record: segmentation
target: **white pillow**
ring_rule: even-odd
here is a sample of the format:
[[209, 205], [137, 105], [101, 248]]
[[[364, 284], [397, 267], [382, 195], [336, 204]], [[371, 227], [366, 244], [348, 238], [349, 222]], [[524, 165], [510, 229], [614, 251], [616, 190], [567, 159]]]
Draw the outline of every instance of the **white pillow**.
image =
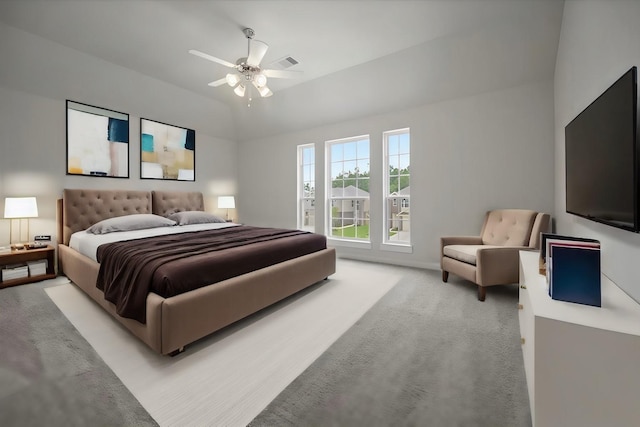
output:
[[93, 234], [105, 234], [120, 231], [128, 231], [176, 225], [176, 222], [170, 219], [154, 214], [133, 214], [106, 219], [95, 224], [90, 227], [86, 232]]
[[222, 223], [226, 222], [223, 218], [203, 211], [183, 211], [170, 214], [168, 218], [175, 221], [178, 225], [200, 224], [209, 223]]

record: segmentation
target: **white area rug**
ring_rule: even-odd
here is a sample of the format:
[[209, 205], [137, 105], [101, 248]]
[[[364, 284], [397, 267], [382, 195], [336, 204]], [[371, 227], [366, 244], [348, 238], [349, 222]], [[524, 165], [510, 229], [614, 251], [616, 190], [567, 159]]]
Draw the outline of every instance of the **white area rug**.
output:
[[157, 422], [162, 426], [245, 426], [372, 306], [397, 283], [400, 277], [384, 270], [384, 266], [339, 259], [337, 272], [321, 285], [271, 309], [266, 310], [187, 347], [185, 353], [175, 357], [160, 356], [140, 342], [74, 285], [68, 284], [46, 289], [49, 296]]

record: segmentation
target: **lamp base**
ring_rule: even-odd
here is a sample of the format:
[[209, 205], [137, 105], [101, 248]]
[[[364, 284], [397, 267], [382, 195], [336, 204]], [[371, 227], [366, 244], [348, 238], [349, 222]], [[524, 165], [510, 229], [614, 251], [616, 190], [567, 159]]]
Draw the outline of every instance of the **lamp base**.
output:
[[[30, 218], [11, 218], [10, 222], [9, 243], [13, 246], [19, 245], [24, 247], [24, 241], [30, 241]], [[18, 243], [14, 243], [14, 221], [17, 221], [18, 234], [17, 232], [18, 238], [15, 240], [18, 240]], [[26, 219], [26, 237], [23, 233], [23, 220]]]

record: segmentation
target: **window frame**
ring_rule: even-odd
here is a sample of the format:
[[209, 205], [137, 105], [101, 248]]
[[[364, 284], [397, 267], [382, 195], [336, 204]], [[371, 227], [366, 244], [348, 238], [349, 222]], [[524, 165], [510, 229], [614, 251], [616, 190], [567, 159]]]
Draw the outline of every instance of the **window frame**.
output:
[[[390, 239], [391, 221], [393, 221], [390, 210], [390, 205], [396, 208], [400, 211], [410, 206], [410, 194], [398, 194], [392, 195], [390, 191], [390, 169], [389, 138], [393, 136], [404, 135], [408, 135], [409, 141], [409, 149], [407, 153], [398, 153], [398, 155], [409, 155], [409, 168], [411, 161], [411, 137], [410, 128], [407, 127], [383, 132], [382, 139], [382, 168], [383, 172], [382, 189], [382, 240], [381, 249], [402, 252], [412, 252], [411, 226], [406, 233], [407, 239], [403, 240]], [[409, 169], [409, 183], [408, 188], [411, 184], [411, 174]], [[409, 210], [409, 219], [407, 222], [410, 226], [411, 220], [411, 215]], [[404, 224], [405, 220], [400, 220]]]
[[[366, 161], [368, 170], [365, 172], [370, 175], [366, 178], [371, 184], [371, 139], [369, 134], [361, 135], [325, 141], [324, 149], [325, 153], [325, 234], [328, 240], [334, 245], [367, 248], [371, 247], [371, 231], [370, 215], [365, 219], [367, 200], [370, 209], [370, 192], [367, 192], [367, 197], [333, 197], [332, 192], [333, 186], [332, 165], [339, 162], [355, 162], [357, 169], [358, 161]], [[338, 201], [342, 206], [345, 201], [351, 201], [354, 206], [354, 215], [353, 219], [354, 223], [360, 218], [369, 223], [369, 231], [368, 238], [348, 237], [333, 235], [333, 228], [334, 218], [332, 214], [334, 201]], [[332, 159], [332, 148], [339, 144], [347, 144], [352, 142], [356, 143], [356, 155], [355, 159], [348, 159], [336, 160]], [[357, 143], [366, 140], [368, 152], [366, 157], [360, 157], [357, 148]], [[358, 216], [358, 212], [363, 204], [363, 217]], [[341, 216], [340, 220], [343, 224], [345, 217]], [[358, 188], [358, 179], [356, 176], [356, 188]], [[356, 228], [356, 234], [358, 225], [354, 224]], [[344, 165], [342, 171], [345, 172]], [[359, 203], [364, 200], [364, 204]]]
[[[304, 224], [303, 215], [305, 211], [304, 205], [307, 203], [315, 209], [317, 193], [316, 191], [317, 185], [316, 186], [315, 167], [316, 161], [315, 144], [312, 143], [308, 144], [302, 144], [297, 146], [297, 181], [296, 185], [297, 199], [297, 213], [296, 217], [297, 227], [300, 230], [310, 231], [315, 232], [315, 225], [316, 215], [314, 212], [314, 223], [310, 226]], [[305, 196], [305, 184], [308, 182], [313, 182], [313, 197]], [[313, 162], [308, 163], [304, 163], [304, 151], [312, 148], [312, 156]], [[304, 178], [304, 167], [309, 165], [312, 167], [311, 180], [307, 182]]]

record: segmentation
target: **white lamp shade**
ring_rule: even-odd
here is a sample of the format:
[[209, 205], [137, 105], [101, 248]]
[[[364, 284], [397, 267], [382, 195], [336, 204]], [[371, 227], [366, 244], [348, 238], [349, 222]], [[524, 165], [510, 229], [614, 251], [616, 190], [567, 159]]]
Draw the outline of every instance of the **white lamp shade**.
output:
[[272, 92], [267, 86], [263, 86], [259, 88], [258, 89], [258, 90], [261, 96], [264, 97], [268, 97], [274, 94]]
[[230, 73], [226, 75], [226, 81], [229, 86], [233, 87], [240, 82], [240, 76], [236, 75], [238, 74], [232, 74]]
[[5, 204], [4, 217], [8, 219], [13, 218], [33, 218], [38, 217], [38, 213], [36, 199], [35, 197], [7, 197], [5, 200]]
[[245, 87], [243, 84], [239, 84], [234, 90], [237, 96], [242, 97], [244, 96], [245, 92]]
[[218, 208], [222, 208], [231, 209], [235, 208], [235, 200], [234, 196], [219, 196], [218, 199]]
[[260, 73], [254, 75], [253, 80], [254, 84], [257, 88], [261, 88], [267, 84], [267, 78], [264, 74]]

